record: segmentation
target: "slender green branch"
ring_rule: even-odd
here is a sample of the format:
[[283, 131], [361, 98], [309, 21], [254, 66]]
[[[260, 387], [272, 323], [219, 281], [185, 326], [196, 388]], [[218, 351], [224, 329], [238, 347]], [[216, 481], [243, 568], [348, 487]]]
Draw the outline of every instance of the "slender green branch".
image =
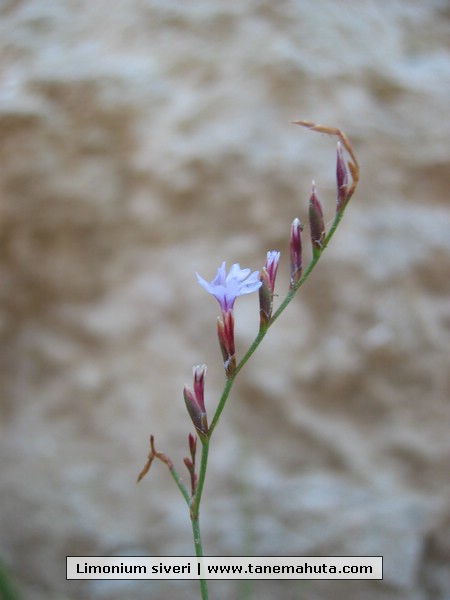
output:
[[[197, 557], [203, 557], [203, 548], [201, 539], [200, 524], [200, 518], [199, 511], [205, 480], [208, 462], [209, 446], [209, 438], [206, 437], [201, 439], [202, 447], [202, 453], [198, 479], [195, 495], [193, 497], [191, 503], [190, 511], [193, 533], [194, 544]], [[200, 579], [200, 584], [202, 600], [208, 600], [208, 594], [207, 581], [204, 579]]]
[[169, 466], [169, 470], [172, 477], [184, 498], [187, 504], [189, 505], [191, 500], [190, 495], [181, 477], [173, 466]]
[[209, 439], [210, 439], [220, 417], [232, 388], [234, 381], [240, 367], [237, 367], [235, 371], [231, 376], [227, 378], [219, 403], [217, 407], [213, 418], [209, 427], [208, 434]]
[[201, 500], [204, 486], [207, 468], [208, 461], [209, 447], [210, 436], [201, 439], [202, 447], [202, 453], [197, 485], [195, 495], [194, 495], [190, 504], [191, 518], [193, 520], [198, 518], [200, 505]]
[[[192, 519], [192, 525], [194, 544], [197, 558], [203, 557], [203, 550], [201, 538], [199, 517], [198, 514], [195, 519]], [[201, 594], [202, 600], [208, 600], [208, 594], [207, 579], [200, 579], [200, 584]]]
[[182, 479], [176, 470], [172, 462], [165, 453], [156, 450], [155, 445], [155, 440], [153, 434], [150, 437], [150, 452], [148, 455], [146, 464], [139, 474], [137, 480], [137, 484], [141, 481], [149, 471], [155, 458], [157, 458], [167, 466], [172, 477], [188, 505], [190, 504], [190, 495]]

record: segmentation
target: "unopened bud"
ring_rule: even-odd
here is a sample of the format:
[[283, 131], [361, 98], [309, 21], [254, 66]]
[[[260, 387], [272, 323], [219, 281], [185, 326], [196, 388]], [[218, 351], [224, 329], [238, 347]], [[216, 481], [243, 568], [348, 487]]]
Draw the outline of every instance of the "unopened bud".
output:
[[302, 276], [302, 238], [301, 236], [303, 228], [298, 218], [295, 218], [291, 226], [290, 247], [290, 287], [293, 288]]
[[193, 367], [194, 385], [194, 393], [198, 404], [203, 412], [206, 412], [204, 401], [204, 391], [205, 377], [207, 369], [206, 365], [204, 364]]
[[189, 472], [192, 472], [194, 469], [194, 465], [192, 461], [192, 460], [187, 457], [186, 456], [183, 460], [183, 461]]
[[191, 495], [194, 496], [196, 491], [198, 478], [195, 470], [195, 458], [197, 437], [189, 433], [189, 446], [191, 457], [184, 457], [184, 463], [190, 475], [191, 483]]
[[[206, 365], [202, 365], [200, 366], [194, 367], [194, 391], [185, 384], [183, 392], [186, 407], [196, 430], [201, 435], [207, 435], [208, 429], [207, 416], [204, 401], [204, 379], [206, 371]], [[190, 449], [195, 451], [195, 442], [193, 439], [189, 438]]]
[[218, 317], [217, 322], [217, 327], [219, 342], [224, 362], [224, 367], [228, 378], [234, 373], [236, 366], [234, 335], [234, 320], [233, 311], [231, 310], [222, 313], [222, 317]]
[[309, 203], [309, 221], [313, 254], [315, 256], [322, 251], [325, 238], [325, 228], [322, 208], [320, 202], [317, 197], [315, 183], [313, 182], [311, 195]]
[[197, 402], [194, 394], [192, 390], [186, 385], [184, 387], [183, 394], [186, 406], [187, 409], [196, 430], [203, 433], [202, 412], [200, 407]]
[[338, 213], [344, 208], [347, 202], [348, 198], [348, 172], [343, 152], [342, 146], [340, 142], [338, 142], [337, 147], [336, 177], [337, 188], [336, 211]]
[[261, 269], [260, 278], [262, 284], [259, 290], [260, 312], [260, 322], [261, 326], [265, 326], [269, 323], [272, 313], [275, 282], [280, 256], [280, 252], [274, 251], [268, 251], [266, 259], [266, 263], [262, 270]]
[[197, 441], [197, 437], [190, 433], [188, 437], [189, 446], [190, 454], [192, 458], [192, 459], [195, 463], [195, 458]]

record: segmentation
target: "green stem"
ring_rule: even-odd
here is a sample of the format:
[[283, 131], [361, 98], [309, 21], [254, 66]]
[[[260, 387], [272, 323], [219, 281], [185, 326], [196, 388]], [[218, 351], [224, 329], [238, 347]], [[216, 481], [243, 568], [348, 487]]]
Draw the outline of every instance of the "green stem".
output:
[[190, 504], [190, 497], [189, 493], [182, 480], [182, 479], [176, 470], [173, 466], [169, 466], [169, 470], [171, 475], [185, 500], [188, 505]]
[[209, 440], [217, 424], [226, 402], [232, 387], [234, 380], [239, 368], [238, 366], [233, 374], [229, 377], [228, 377], [223, 391], [218, 405], [215, 413], [208, 430], [208, 434]]
[[[198, 479], [195, 495], [192, 499], [191, 504], [190, 513], [192, 525], [194, 544], [197, 557], [203, 557], [203, 548], [201, 539], [200, 524], [200, 517], [199, 512], [200, 508], [200, 504], [204, 486], [208, 462], [209, 446], [209, 438], [201, 438], [202, 448], [202, 453]], [[208, 593], [207, 580], [203, 579], [200, 579], [200, 587], [202, 600], [208, 600]]]
[[209, 437], [205, 437], [201, 439], [202, 447], [202, 451], [201, 460], [196, 491], [191, 503], [191, 519], [193, 520], [198, 519], [201, 499], [203, 491], [205, 480], [207, 468], [208, 460], [210, 435]]
[[[192, 520], [192, 524], [193, 536], [196, 554], [197, 558], [203, 557], [203, 549], [201, 539], [199, 517], [197, 514], [197, 518]], [[200, 579], [200, 584], [201, 596], [202, 600], [208, 600], [208, 594], [207, 579]]]

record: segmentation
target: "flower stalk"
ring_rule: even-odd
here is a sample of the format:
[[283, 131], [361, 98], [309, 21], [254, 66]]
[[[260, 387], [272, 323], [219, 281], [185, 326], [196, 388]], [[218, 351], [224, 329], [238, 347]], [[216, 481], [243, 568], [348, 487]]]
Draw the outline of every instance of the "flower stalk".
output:
[[[241, 268], [238, 263], [232, 265], [227, 275], [225, 261], [219, 268], [216, 276], [210, 283], [196, 273], [199, 284], [218, 301], [221, 313], [217, 320], [217, 332], [225, 370], [225, 384], [213, 416], [209, 424], [205, 404], [205, 387], [206, 365], [195, 366], [193, 370], [194, 379], [192, 388], [186, 385], [183, 394], [187, 410], [201, 443], [201, 457], [198, 472], [196, 463], [197, 447], [197, 437], [189, 433], [189, 456], [183, 459], [190, 478], [190, 493], [169, 458], [163, 453], [156, 450], [153, 436], [150, 437], [150, 451], [147, 462], [138, 477], [138, 482], [148, 473], [155, 458], [166, 464], [172, 477], [189, 507], [196, 557], [204, 556], [200, 530], [200, 509], [208, 465], [210, 442], [229, 397], [236, 377], [252, 356], [267, 334], [270, 328], [287, 307], [303, 284], [308, 279], [338, 227], [348, 203], [356, 189], [359, 179], [359, 165], [348, 138], [340, 129], [325, 126], [307, 121], [293, 122], [320, 133], [338, 136], [336, 171], [336, 212], [328, 234], [325, 229], [323, 209], [318, 197], [316, 185], [313, 181], [308, 211], [312, 250], [311, 259], [305, 270], [303, 266], [302, 227], [299, 219], [295, 218], [291, 225], [289, 250], [290, 270], [290, 284], [286, 295], [274, 313], [275, 284], [281, 253], [273, 250], [267, 253], [266, 261], [260, 272]], [[237, 298], [258, 291], [259, 297], [260, 329], [254, 340], [239, 362], [237, 362], [234, 335], [234, 305]], [[207, 580], [200, 580], [201, 600], [208, 600]]]

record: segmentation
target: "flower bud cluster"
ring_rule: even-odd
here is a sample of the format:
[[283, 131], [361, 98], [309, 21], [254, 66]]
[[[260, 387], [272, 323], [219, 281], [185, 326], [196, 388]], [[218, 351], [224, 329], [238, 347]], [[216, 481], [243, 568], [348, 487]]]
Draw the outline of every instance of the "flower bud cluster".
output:
[[[236, 299], [240, 296], [259, 291], [260, 332], [264, 333], [271, 324], [275, 291], [275, 284], [280, 258], [280, 252], [272, 250], [267, 253], [265, 264], [260, 273], [247, 268], [242, 269], [238, 263], [232, 265], [227, 275], [225, 261], [219, 268], [216, 276], [210, 283], [197, 274], [198, 283], [209, 293], [215, 297], [220, 306], [221, 314], [217, 319], [217, 332], [225, 370], [226, 378], [232, 378], [237, 369], [234, 330], [234, 306]], [[194, 367], [194, 390], [185, 385], [184, 392], [185, 402], [193, 423], [200, 437], [208, 435], [208, 426], [204, 400], [204, 381], [206, 365]], [[313, 180], [308, 209], [308, 218], [313, 256], [313, 260], [318, 258], [325, 246], [327, 237], [322, 206], [318, 197], [316, 185]], [[357, 174], [357, 163], [348, 162], [352, 170], [353, 184], [350, 190], [347, 166], [345, 162], [342, 144], [339, 142], [337, 148], [336, 179], [337, 191], [336, 212], [339, 217], [354, 190]], [[290, 257], [290, 289], [296, 291], [301, 283], [303, 272], [302, 236], [303, 226], [297, 217], [291, 224], [289, 253]], [[354, 158], [349, 142], [342, 132], [307, 122], [298, 122], [317, 131], [339, 135], [347, 151]]]
[[[156, 450], [154, 436], [150, 436], [150, 451], [145, 464], [138, 477], [138, 482], [147, 474], [154, 460], [158, 459], [167, 466], [176, 484], [189, 506], [197, 552], [197, 556], [202, 555], [199, 527], [199, 512], [208, 461], [208, 451], [210, 439], [227, 400], [235, 377], [260, 344], [268, 329], [285, 309], [312, 270], [335, 231], [346, 207], [357, 186], [359, 179], [359, 166], [349, 140], [341, 130], [307, 121], [297, 121], [296, 123], [317, 132], [338, 136], [336, 171], [336, 211], [334, 220], [327, 235], [322, 206], [318, 197], [316, 186], [313, 180], [308, 206], [308, 220], [312, 249], [312, 258], [307, 268], [303, 269], [302, 223], [297, 217], [292, 222], [290, 232], [289, 256], [290, 268], [290, 289], [274, 314], [275, 285], [280, 259], [280, 252], [273, 250], [267, 252], [265, 263], [260, 272], [241, 267], [238, 263], [233, 264], [227, 273], [225, 261], [219, 268], [216, 276], [210, 283], [196, 273], [199, 284], [219, 302], [220, 314], [217, 319], [217, 333], [227, 381], [215, 413], [209, 423], [205, 403], [205, 380], [207, 368], [204, 364], [193, 367], [193, 386], [184, 385], [183, 395], [186, 407], [197, 434], [189, 434], [189, 455], [184, 458], [184, 464], [190, 476], [191, 489], [190, 493], [169, 457], [163, 452]], [[234, 324], [234, 305], [237, 298], [258, 291], [259, 297], [260, 331], [239, 364], [236, 359]], [[196, 468], [196, 454], [198, 438], [202, 443], [201, 458], [198, 474]], [[344, 156], [344, 149], [349, 158], [347, 164]]]

